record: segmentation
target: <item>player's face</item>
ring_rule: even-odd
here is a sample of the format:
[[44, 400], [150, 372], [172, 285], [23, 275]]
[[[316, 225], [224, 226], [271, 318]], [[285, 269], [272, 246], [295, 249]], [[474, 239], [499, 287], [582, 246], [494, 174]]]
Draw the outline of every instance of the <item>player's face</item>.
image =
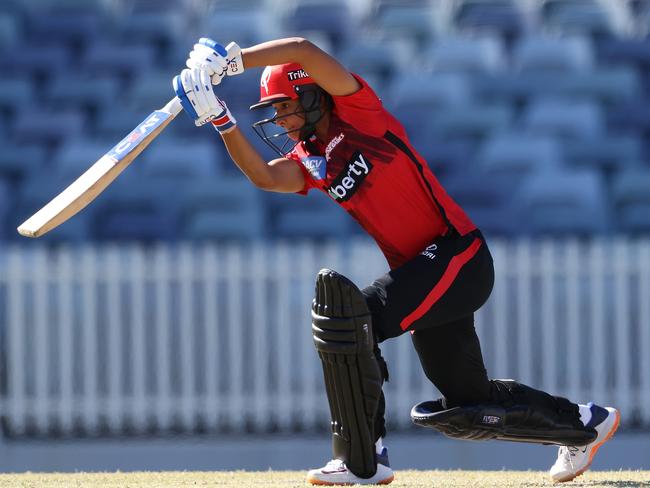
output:
[[283, 128], [291, 139], [295, 140], [299, 140], [299, 132], [305, 123], [304, 112], [298, 100], [288, 100], [272, 104], [275, 111], [275, 119], [274, 123]]

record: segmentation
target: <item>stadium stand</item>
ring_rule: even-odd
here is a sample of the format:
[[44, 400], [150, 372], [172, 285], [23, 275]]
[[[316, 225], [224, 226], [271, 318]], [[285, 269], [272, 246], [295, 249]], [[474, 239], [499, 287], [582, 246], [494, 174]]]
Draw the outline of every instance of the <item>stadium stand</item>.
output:
[[609, 210], [604, 202], [605, 184], [601, 174], [594, 170], [572, 170], [540, 172], [532, 175], [520, 186], [515, 199], [525, 216], [522, 226], [532, 235], [555, 235], [574, 234], [585, 236], [601, 234], [611, 229]]
[[[408, 130], [413, 143], [445, 185], [487, 233], [506, 236], [575, 233], [586, 236], [612, 231], [636, 234], [650, 232], [650, 180], [650, 0], [335, 0], [220, 0], [168, 1], [138, 0], [7, 0], [0, 5], [0, 197], [1, 239], [17, 239], [8, 215], [27, 216], [83, 171], [154, 109], [162, 106], [172, 97], [171, 78], [182, 67], [188, 50], [197, 38], [209, 34], [226, 43], [232, 39], [245, 45], [281, 36], [305, 35], [336, 55], [348, 68], [364, 76]], [[261, 237], [348, 236], [357, 228], [327, 197], [311, 191], [308, 197], [268, 195], [253, 188], [233, 164], [211, 128], [198, 128], [183, 114], [103, 196], [47, 239], [55, 241], [120, 240], [244, 239]], [[269, 159], [275, 156], [248, 128], [261, 114], [249, 114], [246, 108], [258, 98], [259, 70], [251, 70], [217, 88], [256, 147]]]
[[650, 187], [650, 171], [646, 168], [644, 169], [629, 170], [617, 174], [613, 182], [612, 191], [612, 195], [613, 207], [616, 213], [616, 221], [619, 232], [634, 234], [648, 234], [650, 231], [650, 193], [648, 190]]

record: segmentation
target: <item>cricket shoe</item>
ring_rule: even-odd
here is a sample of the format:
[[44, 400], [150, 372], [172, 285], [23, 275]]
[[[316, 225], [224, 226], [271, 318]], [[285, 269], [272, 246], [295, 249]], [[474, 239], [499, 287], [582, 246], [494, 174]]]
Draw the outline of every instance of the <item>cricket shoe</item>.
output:
[[307, 482], [313, 485], [353, 485], [358, 484], [362, 485], [379, 484], [388, 484], [392, 482], [394, 478], [393, 472], [389, 465], [387, 453], [387, 448], [384, 447], [381, 454], [376, 454], [377, 464], [377, 469], [375, 474], [370, 478], [360, 478], [350, 471], [342, 460], [334, 459], [329, 462], [323, 467], [318, 469], [310, 470], [307, 477]]
[[554, 482], [564, 482], [572, 480], [586, 471], [592, 463], [593, 458], [600, 447], [613, 436], [619, 425], [620, 421], [620, 414], [618, 410], [610, 407], [605, 408], [589, 403], [589, 405], [592, 415], [591, 419], [586, 426], [596, 429], [597, 435], [595, 440], [585, 446], [562, 446], [559, 448], [558, 457], [555, 463], [551, 468], [549, 472]]

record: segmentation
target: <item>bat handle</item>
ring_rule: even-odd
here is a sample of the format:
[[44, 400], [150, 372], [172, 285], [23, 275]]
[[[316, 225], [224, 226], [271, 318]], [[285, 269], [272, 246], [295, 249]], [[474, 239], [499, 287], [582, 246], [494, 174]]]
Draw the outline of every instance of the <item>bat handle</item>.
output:
[[173, 97], [161, 110], [161, 111], [169, 113], [174, 117], [180, 113], [182, 109], [182, 106], [180, 101], [177, 97]]

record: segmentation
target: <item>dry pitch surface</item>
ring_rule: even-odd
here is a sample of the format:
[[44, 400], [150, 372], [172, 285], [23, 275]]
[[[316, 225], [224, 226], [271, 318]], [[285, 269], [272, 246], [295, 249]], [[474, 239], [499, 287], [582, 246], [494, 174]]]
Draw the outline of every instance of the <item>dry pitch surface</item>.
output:
[[[276, 488], [307, 487], [305, 480], [305, 472], [289, 471], [239, 472], [150, 472], [128, 473], [75, 473], [71, 474], [49, 473], [0, 474], [0, 488], [74, 488], [91, 487], [114, 488], [164, 488], [201, 487], [255, 487]], [[526, 487], [526, 488], [558, 486], [569, 488], [580, 487], [597, 488], [650, 487], [650, 471], [600, 471], [588, 472], [571, 482], [560, 485], [553, 485], [546, 472], [480, 471], [397, 471], [395, 480], [389, 487], [431, 488]]]

